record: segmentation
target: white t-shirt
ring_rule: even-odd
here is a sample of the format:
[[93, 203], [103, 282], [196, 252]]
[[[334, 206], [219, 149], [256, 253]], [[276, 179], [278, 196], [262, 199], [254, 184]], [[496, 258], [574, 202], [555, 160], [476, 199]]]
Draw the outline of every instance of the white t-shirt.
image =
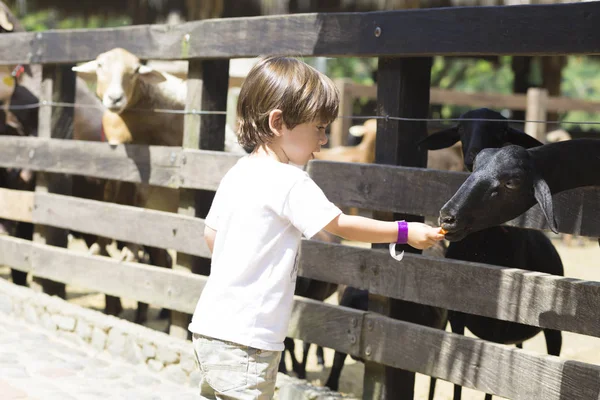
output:
[[291, 312], [297, 272], [296, 259], [302, 235], [309, 239], [341, 213], [340, 209], [330, 202], [309, 175], [297, 167], [279, 162], [270, 158], [246, 156], [240, 159], [222, 179], [205, 223], [217, 232], [211, 261], [211, 274], [198, 302], [189, 329], [192, 332], [265, 350], [283, 350]]

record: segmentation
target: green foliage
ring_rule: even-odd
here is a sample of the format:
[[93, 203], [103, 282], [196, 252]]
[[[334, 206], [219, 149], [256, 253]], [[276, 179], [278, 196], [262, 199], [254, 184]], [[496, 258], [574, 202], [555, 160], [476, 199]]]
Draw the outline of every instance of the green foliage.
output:
[[[599, 73], [600, 67], [598, 59], [595, 57], [570, 56], [567, 65], [563, 70], [561, 88], [562, 96], [589, 100], [600, 101], [600, 77]], [[564, 114], [561, 119], [567, 121], [589, 121], [600, 122], [600, 114], [590, 113], [583, 111], [571, 111]], [[600, 125], [579, 125], [583, 131], [592, 129], [596, 130], [600, 129]], [[564, 124], [564, 128], [572, 128], [578, 125], [574, 124]]]
[[31, 12], [18, 17], [25, 30], [30, 31], [42, 31], [52, 29], [69, 29], [113, 27], [131, 25], [131, 17], [128, 16], [104, 18], [100, 16], [91, 16], [87, 19], [82, 17], [62, 17], [54, 10], [42, 10]]

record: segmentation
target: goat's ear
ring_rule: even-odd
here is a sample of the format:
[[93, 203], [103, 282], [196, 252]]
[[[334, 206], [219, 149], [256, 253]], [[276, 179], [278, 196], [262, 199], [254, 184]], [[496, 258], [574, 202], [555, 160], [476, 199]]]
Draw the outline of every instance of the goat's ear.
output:
[[87, 74], [91, 74], [96, 73], [97, 68], [98, 64], [96, 60], [93, 60], [77, 66], [72, 67], [73, 71], [82, 73]]
[[514, 128], [509, 127], [507, 133], [507, 142], [526, 148], [530, 148], [540, 146], [544, 144], [526, 133]]
[[458, 131], [458, 127], [454, 125], [454, 127], [441, 131], [435, 133], [430, 135], [426, 138], [417, 143], [420, 149], [432, 150], [436, 150], [450, 147], [461, 139]]
[[0, 27], [6, 31], [8, 32], [12, 32], [14, 30], [14, 26], [12, 22], [10, 22], [10, 18], [5, 10], [0, 8]]
[[558, 233], [557, 223], [555, 219], [552, 199], [552, 195], [548, 186], [545, 180], [539, 176], [537, 174], [534, 178], [534, 195], [547, 221], [549, 227], [554, 233]]
[[166, 81], [165, 76], [161, 72], [154, 69], [145, 65], [141, 65], [138, 70], [139, 75], [141, 79], [150, 84], [157, 84]]

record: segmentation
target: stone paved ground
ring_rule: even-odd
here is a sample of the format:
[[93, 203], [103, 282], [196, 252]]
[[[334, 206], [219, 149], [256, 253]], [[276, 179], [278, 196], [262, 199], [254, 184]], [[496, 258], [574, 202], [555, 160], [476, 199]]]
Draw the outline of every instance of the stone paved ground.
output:
[[186, 386], [177, 385], [166, 380], [143, 365], [134, 366], [93, 350], [91, 346], [77, 344], [57, 337], [46, 330], [0, 312], [2, 322], [0, 326], [0, 399], [5, 400], [39, 399], [39, 400], [146, 399], [175, 399], [179, 400], [198, 399], [197, 390]]

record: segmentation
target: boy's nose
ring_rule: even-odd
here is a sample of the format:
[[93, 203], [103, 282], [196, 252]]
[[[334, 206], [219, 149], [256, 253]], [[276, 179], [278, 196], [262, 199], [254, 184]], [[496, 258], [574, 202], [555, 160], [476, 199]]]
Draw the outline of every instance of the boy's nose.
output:
[[324, 132], [321, 137], [319, 142], [322, 146], [326, 144], [327, 144], [328, 140], [327, 136]]

